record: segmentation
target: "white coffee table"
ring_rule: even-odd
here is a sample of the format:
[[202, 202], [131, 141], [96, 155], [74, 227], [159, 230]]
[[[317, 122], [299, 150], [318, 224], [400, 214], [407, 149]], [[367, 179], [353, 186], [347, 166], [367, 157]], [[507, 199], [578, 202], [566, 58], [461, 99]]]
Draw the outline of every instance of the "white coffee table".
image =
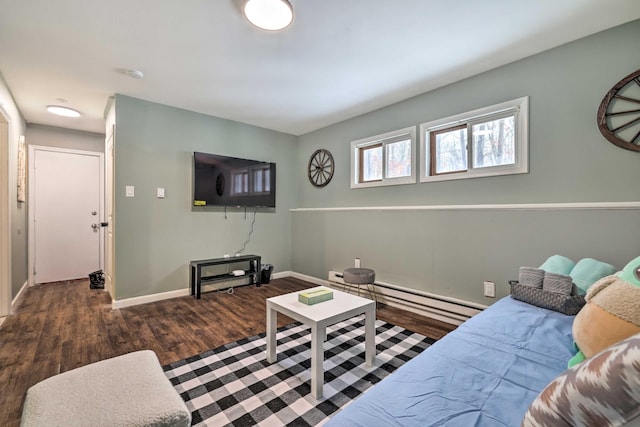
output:
[[[365, 360], [366, 366], [373, 366], [375, 358], [375, 302], [371, 300], [332, 289], [333, 293], [333, 299], [312, 305], [307, 305], [298, 301], [299, 291], [266, 299], [267, 312], [266, 317], [266, 356], [269, 363], [277, 362], [276, 347], [277, 312], [282, 313], [302, 323], [311, 327], [311, 394], [316, 400], [323, 397], [324, 373], [323, 369], [324, 355], [323, 345], [325, 340], [326, 327], [360, 314], [365, 314]], [[329, 288], [318, 287], [306, 290], [310, 291]]]

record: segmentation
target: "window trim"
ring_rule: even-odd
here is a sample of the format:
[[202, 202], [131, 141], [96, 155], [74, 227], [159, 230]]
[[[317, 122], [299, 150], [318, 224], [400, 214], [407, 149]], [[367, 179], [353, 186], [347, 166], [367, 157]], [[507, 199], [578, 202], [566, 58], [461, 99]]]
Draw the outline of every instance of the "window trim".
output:
[[[365, 151], [370, 150], [381, 148], [381, 152], [383, 152], [383, 159], [384, 157], [384, 144], [380, 141], [369, 145], [363, 145], [358, 147], [357, 150], [358, 161], [358, 165], [362, 165], [364, 163]], [[364, 172], [362, 167], [358, 167], [358, 174], [357, 183], [367, 183], [382, 182], [382, 178], [368, 181], [364, 181]], [[383, 175], [384, 177], [384, 170]]]
[[[416, 126], [409, 127], [365, 138], [351, 142], [351, 169], [350, 173], [351, 189], [410, 184], [415, 184], [417, 179]], [[410, 139], [411, 143], [411, 175], [402, 177], [392, 178], [387, 178], [386, 145], [392, 143], [400, 141], [405, 139]], [[366, 148], [375, 146], [377, 145], [382, 146], [382, 161], [383, 175], [381, 180], [361, 182], [362, 168], [361, 148]]]
[[[431, 129], [429, 135], [429, 150], [426, 156], [429, 156], [429, 170], [432, 171], [436, 168], [436, 161], [435, 157], [428, 154], [436, 150], [436, 136], [441, 133], [445, 132], [451, 132], [464, 129], [468, 129], [468, 123], [464, 123], [466, 124], [462, 124], [436, 129]], [[468, 169], [469, 157], [467, 150], [467, 167], [464, 169], [439, 173], [435, 171], [432, 176], [439, 176], [443, 175], [464, 173], [468, 172], [469, 168]], [[426, 144], [425, 149], [426, 151]]]
[[[420, 150], [421, 154], [420, 169], [420, 182], [432, 182], [505, 175], [528, 173], [528, 112], [529, 96], [524, 97], [444, 118], [420, 124]], [[438, 131], [452, 127], [463, 125], [471, 126], [478, 123], [509, 116], [511, 112], [515, 113], [515, 160], [514, 164], [475, 168], [469, 158], [466, 171], [429, 175], [432, 167], [430, 134], [434, 131]]]

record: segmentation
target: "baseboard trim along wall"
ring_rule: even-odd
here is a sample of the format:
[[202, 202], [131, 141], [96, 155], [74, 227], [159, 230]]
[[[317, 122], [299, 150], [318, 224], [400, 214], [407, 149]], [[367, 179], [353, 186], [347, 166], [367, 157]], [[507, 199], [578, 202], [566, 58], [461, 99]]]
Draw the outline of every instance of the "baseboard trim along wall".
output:
[[[374, 291], [379, 302], [454, 325], [459, 325], [474, 315], [485, 309], [485, 305], [406, 288], [388, 283], [375, 281]], [[329, 271], [328, 280], [329, 286], [352, 293], [357, 293], [357, 286], [344, 283], [342, 272]], [[361, 291], [361, 296], [368, 297], [368, 291], [363, 287]]]
[[169, 299], [186, 296], [190, 295], [190, 289], [181, 289], [177, 290], [154, 294], [136, 297], [128, 298], [120, 300], [112, 300], [112, 309], [117, 309], [159, 301]]
[[[112, 300], [112, 309], [117, 309], [159, 301], [169, 299], [191, 295], [189, 288], [148, 295], [117, 300]], [[235, 281], [223, 282], [219, 282], [215, 285], [208, 285], [203, 287], [203, 291], [214, 291], [218, 289], [226, 288], [236, 286], [241, 286], [249, 284], [248, 281], [234, 280]], [[287, 271], [272, 274], [271, 278], [274, 279], [293, 276], [292, 272]]]
[[29, 286], [27, 281], [25, 281], [23, 285], [12, 301], [11, 306], [11, 313], [15, 313], [15, 312], [21, 303], [24, 296], [24, 294], [26, 290]]
[[[487, 307], [480, 304], [406, 288], [383, 282], [375, 281], [374, 291], [379, 302], [451, 324], [459, 325]], [[321, 279], [311, 276], [291, 271], [284, 271], [272, 274], [271, 279], [291, 277], [321, 286], [326, 286], [356, 294], [358, 287], [344, 283], [341, 272], [329, 271], [328, 280]], [[112, 308], [117, 309], [190, 295], [189, 288], [160, 293], [112, 301]], [[249, 283], [237, 282], [223, 282], [240, 286]], [[363, 289], [362, 296], [369, 297], [368, 292]], [[225, 285], [218, 285], [221, 289]]]
[[[455, 325], [459, 325], [469, 318], [487, 308], [485, 305], [415, 290], [383, 282], [375, 281], [374, 291], [379, 302], [421, 315]], [[344, 283], [341, 272], [329, 271], [328, 280], [325, 280], [295, 272], [286, 272], [292, 277], [322, 286], [328, 286], [335, 289], [357, 294], [357, 286]], [[370, 297], [364, 287], [361, 291], [361, 296]]]
[[561, 203], [539, 203], [517, 204], [491, 204], [469, 205], [462, 204], [458, 205], [428, 205], [406, 206], [371, 206], [349, 207], [315, 208], [294, 208], [289, 210], [292, 212], [318, 212], [359, 211], [426, 211], [479, 210], [597, 210], [640, 209], [640, 201], [629, 201], [625, 202], [583, 202]]

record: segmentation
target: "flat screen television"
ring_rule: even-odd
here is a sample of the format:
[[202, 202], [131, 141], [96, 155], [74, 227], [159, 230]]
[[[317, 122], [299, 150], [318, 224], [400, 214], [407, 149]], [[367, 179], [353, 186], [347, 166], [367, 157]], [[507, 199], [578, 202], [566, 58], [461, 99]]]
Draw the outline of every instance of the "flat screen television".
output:
[[226, 206], [249, 207], [276, 207], [276, 164], [272, 163], [198, 152], [194, 152], [193, 161], [194, 167], [193, 206]]

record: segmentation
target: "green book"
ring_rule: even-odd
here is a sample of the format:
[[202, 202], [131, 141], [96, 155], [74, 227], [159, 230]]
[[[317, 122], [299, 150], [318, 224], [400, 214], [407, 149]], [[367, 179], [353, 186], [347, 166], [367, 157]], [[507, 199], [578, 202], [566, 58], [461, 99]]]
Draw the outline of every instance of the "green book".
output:
[[306, 291], [300, 292], [298, 296], [299, 302], [301, 302], [308, 305], [312, 305], [321, 302], [333, 299], [333, 292], [328, 289], [320, 289], [318, 290], [310, 291]]

